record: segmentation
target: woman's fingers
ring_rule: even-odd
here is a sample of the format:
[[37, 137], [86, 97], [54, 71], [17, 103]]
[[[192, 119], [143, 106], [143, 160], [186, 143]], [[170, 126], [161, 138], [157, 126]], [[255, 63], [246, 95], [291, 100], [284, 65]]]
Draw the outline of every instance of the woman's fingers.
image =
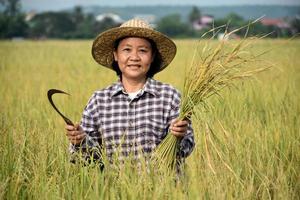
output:
[[172, 132], [170, 133], [179, 138], [181, 138], [185, 136], [185, 133], [179, 132], [170, 131]]
[[65, 128], [67, 131], [71, 131], [75, 130], [75, 127], [71, 125], [66, 125]]
[[66, 131], [66, 135], [71, 143], [74, 144], [80, 144], [85, 137], [85, 134], [82, 129], [78, 123], [77, 122], [74, 126], [70, 125], [66, 125], [65, 127]]
[[170, 129], [172, 134], [177, 137], [182, 137], [186, 134], [188, 125], [188, 122], [184, 120], [180, 120], [176, 119], [171, 123]]
[[66, 134], [67, 136], [72, 137], [82, 134], [81, 133], [80, 131], [67, 131]]
[[77, 132], [78, 133], [74, 133], [69, 135], [68, 136], [69, 141], [73, 144], [80, 144], [85, 137], [85, 133]]
[[184, 120], [179, 120], [175, 122], [174, 125], [176, 127], [180, 127], [189, 125], [188, 124], [188, 122]]
[[83, 132], [79, 131], [69, 131], [68, 133], [67, 131], [67, 136], [70, 138], [76, 138], [80, 139], [84, 137], [85, 135]]
[[177, 127], [175, 127], [175, 126], [171, 128], [172, 131], [177, 132], [186, 132], [187, 130], [187, 126]]
[[65, 125], [65, 129], [68, 131], [82, 130], [81, 129], [81, 128], [79, 124], [77, 123], [75, 124], [73, 125], [75, 126], [71, 125]]
[[69, 138], [70, 142], [74, 144], [78, 144], [82, 142], [81, 141], [85, 138], [85, 134], [79, 134], [81, 135], [70, 136]]

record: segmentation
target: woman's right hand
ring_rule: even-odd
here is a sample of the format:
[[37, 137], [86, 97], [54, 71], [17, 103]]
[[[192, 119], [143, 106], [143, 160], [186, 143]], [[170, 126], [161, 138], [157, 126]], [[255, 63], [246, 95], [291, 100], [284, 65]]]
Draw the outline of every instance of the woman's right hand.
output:
[[86, 134], [83, 130], [81, 126], [77, 123], [73, 126], [71, 125], [67, 125], [65, 126], [66, 132], [66, 134], [69, 140], [72, 144], [77, 145], [81, 143], [86, 136]]

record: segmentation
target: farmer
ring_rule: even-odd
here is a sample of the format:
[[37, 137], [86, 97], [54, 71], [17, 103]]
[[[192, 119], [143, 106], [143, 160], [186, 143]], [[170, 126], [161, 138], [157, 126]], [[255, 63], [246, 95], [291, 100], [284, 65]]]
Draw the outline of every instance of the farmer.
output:
[[92, 47], [92, 54], [94, 58], [99, 64], [115, 71], [119, 78], [119, 80], [106, 88], [95, 92], [90, 99], [83, 112], [81, 123], [73, 126], [66, 125], [66, 134], [70, 142], [71, 153], [77, 152], [81, 149], [86, 155], [85, 156], [89, 158], [99, 159], [99, 148], [103, 146], [109, 159], [118, 151], [119, 159], [122, 160], [130, 155], [139, 158], [142, 154], [146, 157], [151, 155], [151, 153], [161, 142], [169, 132], [180, 139], [180, 147], [178, 153], [178, 157], [183, 158], [187, 157], [192, 152], [194, 145], [194, 139], [193, 132], [190, 121], [186, 120], [178, 120], [180, 101], [180, 95], [178, 91], [171, 86], [152, 79], [153, 76], [167, 67], [173, 59], [176, 53], [176, 46], [173, 41], [161, 33], [154, 30], [144, 21], [137, 19], [133, 19], [124, 23], [119, 27], [111, 29], [100, 34], [95, 40]]

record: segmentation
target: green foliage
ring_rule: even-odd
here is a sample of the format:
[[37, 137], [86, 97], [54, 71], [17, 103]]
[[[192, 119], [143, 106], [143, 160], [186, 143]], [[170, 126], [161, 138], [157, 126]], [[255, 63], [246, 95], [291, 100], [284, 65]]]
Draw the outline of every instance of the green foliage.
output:
[[201, 13], [199, 9], [197, 8], [199, 7], [193, 6], [192, 10], [189, 15], [189, 22], [192, 23], [196, 20], [199, 20], [201, 16]]
[[226, 28], [230, 31], [238, 28], [243, 26], [247, 24], [247, 22], [240, 16], [234, 13], [230, 13], [230, 14], [226, 16], [226, 17], [222, 19], [218, 19], [214, 21], [214, 26], [217, 27], [226, 25], [223, 29], [223, 31], [224, 33]]
[[300, 34], [300, 17], [293, 19], [291, 23], [291, 24], [295, 31], [295, 33]]
[[117, 26], [117, 24], [115, 24], [115, 22], [110, 18], [104, 18], [103, 21], [96, 23], [95, 22], [95, 26], [93, 28], [94, 33], [96, 33], [97, 34], [109, 29]]
[[1, 0], [0, 3], [4, 8], [4, 14], [8, 16], [15, 16], [20, 14], [21, 7], [20, 0]]
[[76, 24], [76, 29], [73, 33], [69, 34], [70, 38], [94, 38], [96, 34], [96, 33], [93, 28], [95, 24], [94, 16], [92, 15], [86, 15], [82, 20], [77, 23]]
[[4, 0], [0, 2], [4, 8], [4, 12], [0, 13], [0, 38], [24, 37], [26, 34], [28, 27], [26, 23], [25, 24], [24, 16], [20, 11], [20, 4], [19, 0]]
[[71, 17], [68, 13], [61, 12], [57, 13], [51, 12], [44, 12], [46, 13], [42, 13], [35, 16], [31, 23], [31, 28], [29, 34], [30, 37], [42, 37], [61, 38], [59, 37], [66, 38], [76, 30], [75, 22], [74, 24]]
[[[0, 3], [4, 8], [2, 13], [0, 13], [0, 38], [28, 37], [31, 38], [61, 38], [66, 39], [95, 38], [96, 35], [108, 29], [120, 25], [107, 18], [100, 22], [97, 22], [94, 15], [88, 13], [84, 13], [81, 7], [77, 5], [71, 12], [51, 12], [39, 13], [30, 20], [25, 22], [25, 15], [21, 11], [21, 7], [20, 0], [2, 0]], [[193, 6], [188, 17], [189, 18], [188, 22], [182, 22], [179, 14], [171, 14], [159, 19], [156, 23], [157, 25], [157, 29], [171, 37], [180, 38], [185, 38], [189, 37], [200, 38], [202, 34], [214, 27], [227, 24], [229, 31], [249, 23], [236, 13], [232, 13], [222, 19], [216, 19], [212, 25], [199, 31], [194, 30], [191, 22], [197, 19], [201, 18], [201, 12], [198, 7]], [[273, 26], [264, 26], [258, 22], [251, 27], [248, 34], [249, 36], [256, 35], [263, 35], [268, 34], [268, 37], [290, 37], [298, 33], [299, 33], [299, 20], [297, 17], [291, 21], [292, 29], [283, 29]], [[245, 32], [242, 31], [235, 33], [240, 36], [244, 36]]]
[[190, 26], [182, 22], [181, 21], [180, 15], [176, 14], [172, 14], [162, 18], [157, 24], [157, 30], [171, 37], [180, 37], [189, 35], [193, 34], [192, 30], [191, 30]]
[[73, 13], [63, 12], [47, 12], [36, 15], [30, 22], [29, 36], [33, 38], [38, 38], [42, 37], [51, 38], [63, 38], [67, 39], [74, 38], [93, 38], [99, 33], [116, 26], [116, 24], [110, 18], [106, 18], [102, 21], [98, 22], [95, 20], [93, 15], [89, 14], [86, 15], [82, 13], [81, 7], [75, 7]]

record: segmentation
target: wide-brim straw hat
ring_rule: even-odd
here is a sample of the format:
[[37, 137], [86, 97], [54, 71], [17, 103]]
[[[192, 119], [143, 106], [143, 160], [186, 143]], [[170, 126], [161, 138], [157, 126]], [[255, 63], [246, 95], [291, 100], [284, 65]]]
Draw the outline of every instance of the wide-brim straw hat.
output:
[[140, 19], [132, 19], [122, 24], [120, 27], [113, 28], [106, 31], [98, 35], [94, 41], [92, 47], [92, 52], [93, 58], [101, 65], [113, 69], [112, 65], [114, 60], [113, 54], [115, 41], [121, 38], [130, 37], [139, 37], [151, 39], [155, 43], [162, 60], [159, 72], [166, 67], [171, 63], [176, 54], [176, 46], [174, 42], [170, 38], [163, 34], [159, 32], [154, 30], [148, 23]]

